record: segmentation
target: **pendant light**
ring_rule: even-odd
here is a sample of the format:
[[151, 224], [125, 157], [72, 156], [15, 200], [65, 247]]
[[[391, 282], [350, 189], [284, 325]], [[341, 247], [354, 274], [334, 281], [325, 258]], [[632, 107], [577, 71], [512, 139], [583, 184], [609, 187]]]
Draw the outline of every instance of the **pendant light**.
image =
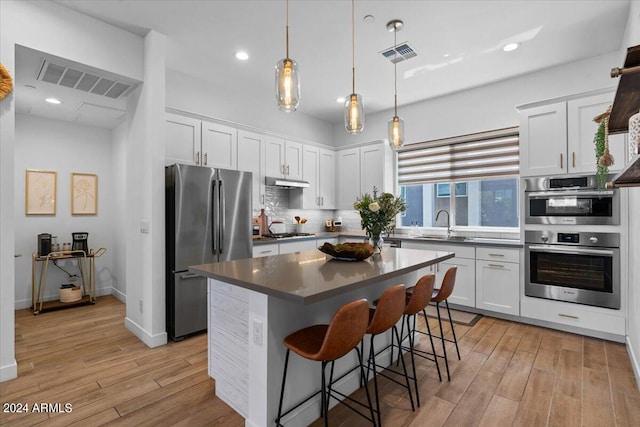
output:
[[354, 134], [362, 132], [364, 128], [364, 109], [361, 95], [355, 93], [355, 21], [354, 17], [355, 13], [355, 0], [352, 0], [352, 93], [346, 97], [345, 104], [345, 116], [344, 114], [346, 132]]
[[404, 143], [404, 121], [398, 116], [397, 109], [397, 63], [396, 58], [397, 52], [396, 48], [397, 44], [397, 32], [403, 28], [403, 21], [399, 20], [392, 20], [387, 25], [387, 30], [390, 32], [394, 32], [394, 116], [388, 123], [388, 132], [389, 142], [392, 148], [396, 151], [402, 147]]
[[281, 111], [290, 112], [296, 110], [299, 104], [300, 96], [300, 78], [297, 63], [293, 60], [289, 58], [289, 27], [288, 22], [289, 10], [288, 6], [289, 4], [288, 0], [286, 2], [286, 57], [278, 62], [276, 66], [275, 82], [276, 84], [276, 95], [278, 106]]

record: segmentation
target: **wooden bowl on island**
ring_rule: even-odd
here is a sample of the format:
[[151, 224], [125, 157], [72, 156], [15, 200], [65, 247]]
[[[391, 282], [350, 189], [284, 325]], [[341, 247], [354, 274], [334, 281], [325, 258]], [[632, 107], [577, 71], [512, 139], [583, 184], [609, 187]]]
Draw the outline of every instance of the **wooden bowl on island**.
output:
[[326, 242], [318, 249], [322, 252], [331, 256], [338, 260], [353, 261], [360, 261], [369, 258], [373, 253], [373, 247], [370, 243], [352, 242], [347, 242], [335, 245]]

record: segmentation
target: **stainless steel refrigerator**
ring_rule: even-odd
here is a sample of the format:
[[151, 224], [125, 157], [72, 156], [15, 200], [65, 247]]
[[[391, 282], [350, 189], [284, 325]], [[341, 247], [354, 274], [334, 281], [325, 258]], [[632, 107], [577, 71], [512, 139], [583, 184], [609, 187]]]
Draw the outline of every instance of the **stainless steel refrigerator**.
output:
[[179, 340], [188, 335], [207, 329], [207, 279], [187, 271], [189, 266], [252, 257], [251, 209], [252, 191], [252, 173], [178, 164], [166, 167], [166, 301], [167, 331], [170, 339]]

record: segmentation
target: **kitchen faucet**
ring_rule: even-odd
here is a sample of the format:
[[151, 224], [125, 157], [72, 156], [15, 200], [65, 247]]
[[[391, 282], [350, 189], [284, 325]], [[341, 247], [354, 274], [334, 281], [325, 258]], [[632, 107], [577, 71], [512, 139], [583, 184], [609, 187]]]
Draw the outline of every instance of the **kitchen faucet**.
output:
[[439, 210], [436, 215], [435, 219], [436, 223], [439, 217], [442, 212], [446, 213], [447, 217], [447, 239], [451, 237], [450, 219], [450, 215], [448, 211], [444, 209], [440, 210]]

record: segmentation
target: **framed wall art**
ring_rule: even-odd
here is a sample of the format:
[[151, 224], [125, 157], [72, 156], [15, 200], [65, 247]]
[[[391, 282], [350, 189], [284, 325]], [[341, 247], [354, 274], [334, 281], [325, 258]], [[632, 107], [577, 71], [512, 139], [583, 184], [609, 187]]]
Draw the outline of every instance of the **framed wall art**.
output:
[[53, 171], [35, 170], [26, 169], [25, 206], [25, 211], [26, 215], [56, 215], [56, 198], [57, 172]]
[[97, 215], [98, 186], [98, 178], [96, 174], [76, 173], [71, 173], [71, 215]]

